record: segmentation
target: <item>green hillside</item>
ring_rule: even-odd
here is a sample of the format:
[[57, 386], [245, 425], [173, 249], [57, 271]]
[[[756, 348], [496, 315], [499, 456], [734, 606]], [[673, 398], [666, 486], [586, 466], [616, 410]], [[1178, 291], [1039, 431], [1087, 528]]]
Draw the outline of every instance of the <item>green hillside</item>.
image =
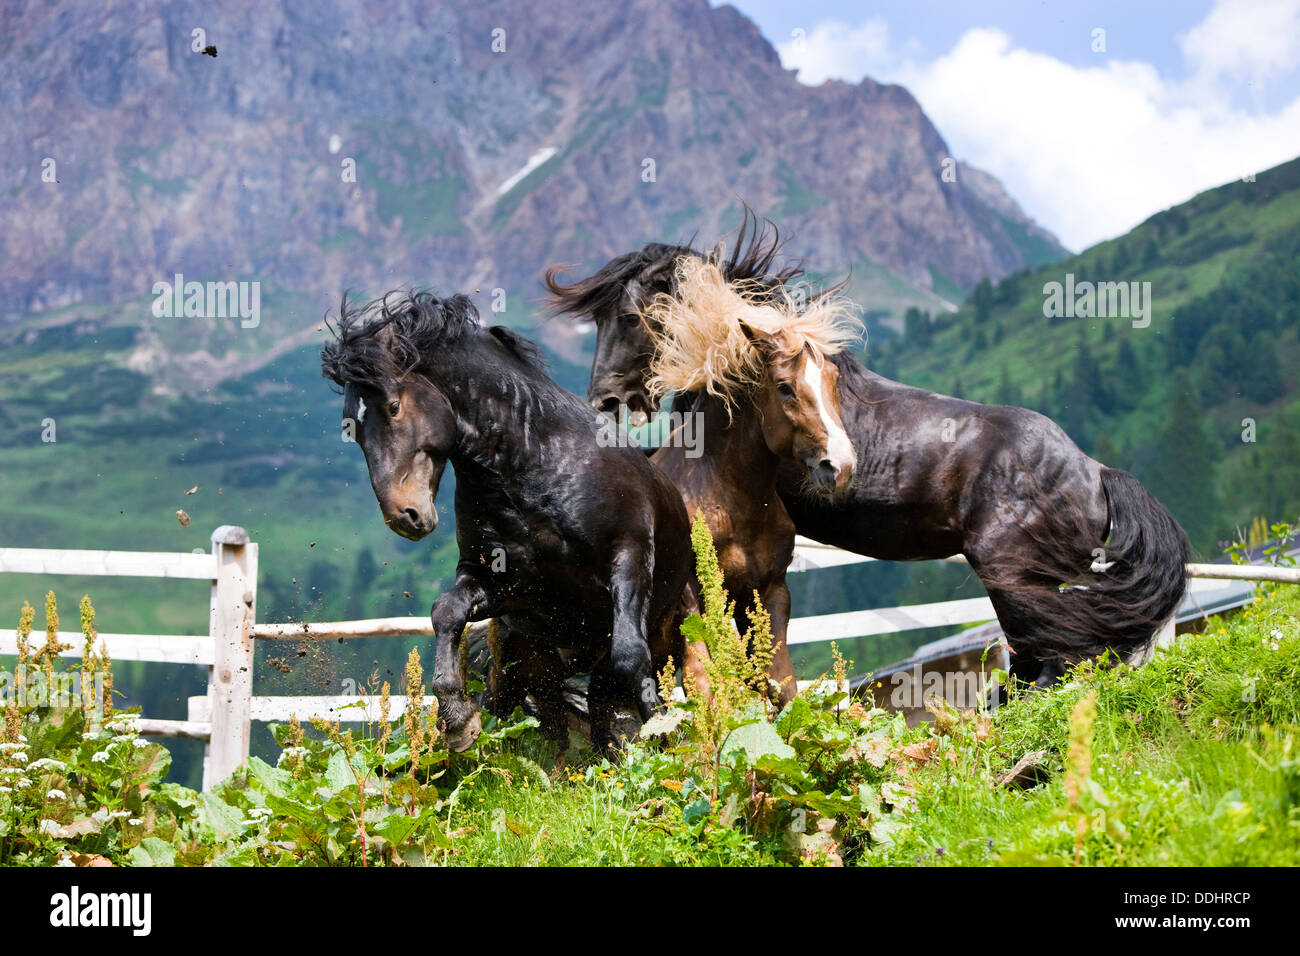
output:
[[[1258, 514], [1278, 518], [1300, 514], [1300, 383], [1296, 375], [1300, 340], [1300, 159], [1259, 174], [1254, 182], [1233, 182], [1154, 216], [1125, 236], [1100, 244], [1062, 262], [978, 286], [956, 314], [909, 311], [902, 337], [882, 332], [869, 345], [868, 365], [887, 377], [976, 401], [1024, 405], [1053, 417], [1089, 454], [1110, 465], [1133, 471], [1174, 512], [1203, 553], [1218, 553], [1218, 544]], [[1046, 317], [1047, 284], [1064, 282], [1071, 273], [1077, 290], [1081, 283], [1150, 283], [1149, 325], [1131, 317]]]

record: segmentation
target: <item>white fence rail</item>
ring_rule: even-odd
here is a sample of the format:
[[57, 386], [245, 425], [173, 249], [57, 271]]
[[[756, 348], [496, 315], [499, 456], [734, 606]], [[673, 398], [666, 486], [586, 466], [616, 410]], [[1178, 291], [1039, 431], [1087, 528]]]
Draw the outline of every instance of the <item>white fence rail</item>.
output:
[[[113, 659], [209, 666], [208, 694], [189, 698], [186, 721], [138, 717], [139, 730], [145, 734], [205, 740], [203, 787], [206, 791], [240, 767], [248, 757], [251, 721], [285, 721], [292, 715], [358, 722], [378, 719], [378, 700], [359, 696], [252, 696], [255, 640], [346, 639], [391, 636], [433, 636], [428, 617], [401, 617], [325, 623], [256, 623], [258, 547], [241, 527], [223, 526], [212, 533], [212, 554], [0, 548], [0, 572], [54, 575], [132, 576], [207, 580], [211, 582], [208, 635], [151, 635], [106, 633], [98, 635]], [[994, 621], [993, 607], [986, 597], [795, 618], [789, 623], [788, 643], [799, 644], [870, 636], [916, 629]], [[1300, 569], [1249, 566], [1188, 564], [1191, 591], [1212, 587], [1211, 579], [1300, 584]], [[801, 571], [875, 560], [799, 537], [790, 571]], [[72, 645], [61, 657], [79, 658], [83, 641], [80, 632], [58, 632], [60, 643]], [[17, 654], [17, 632], [0, 629], [0, 656]], [[406, 697], [390, 697], [390, 717], [403, 714]], [[966, 559], [956, 556], [942, 560], [961, 563]]]

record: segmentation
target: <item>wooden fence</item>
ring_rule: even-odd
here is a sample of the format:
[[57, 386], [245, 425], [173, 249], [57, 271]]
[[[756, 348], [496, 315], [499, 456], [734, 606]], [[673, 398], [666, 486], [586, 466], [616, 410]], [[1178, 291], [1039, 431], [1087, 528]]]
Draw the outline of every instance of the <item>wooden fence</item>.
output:
[[[207, 580], [211, 583], [208, 634], [203, 636], [100, 633], [100, 637], [113, 659], [207, 666], [210, 670], [207, 695], [189, 698], [186, 721], [139, 717], [140, 733], [205, 740], [203, 786], [206, 791], [247, 761], [251, 721], [285, 721], [292, 715], [350, 721], [374, 720], [378, 715], [378, 700], [362, 696], [303, 696], [257, 697], [253, 695], [254, 648], [256, 639], [343, 639], [390, 636], [433, 636], [428, 618], [402, 617], [343, 622], [258, 624], [256, 620], [258, 546], [241, 527], [223, 526], [213, 531], [211, 554], [0, 548], [0, 572], [58, 575], [128, 576]], [[787, 640], [794, 644], [871, 636], [915, 629], [975, 623], [996, 619], [987, 597], [796, 618], [790, 621]], [[1219, 579], [1300, 583], [1300, 569], [1251, 566], [1188, 564], [1193, 592], [1199, 583]], [[792, 572], [875, 560], [799, 538]], [[81, 633], [59, 632], [59, 641], [72, 647], [62, 657], [80, 657]], [[0, 654], [17, 654], [16, 631], [0, 629]], [[391, 697], [391, 716], [403, 714], [406, 698]]]

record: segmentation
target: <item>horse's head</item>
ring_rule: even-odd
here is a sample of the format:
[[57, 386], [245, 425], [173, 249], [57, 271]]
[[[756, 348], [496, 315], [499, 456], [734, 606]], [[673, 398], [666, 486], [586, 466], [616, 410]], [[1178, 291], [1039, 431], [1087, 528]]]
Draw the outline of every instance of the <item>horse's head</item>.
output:
[[796, 341], [786, 332], [767, 333], [745, 325], [743, 329], [753, 345], [763, 356], [762, 376], [755, 387], [753, 401], [758, 410], [765, 442], [773, 454], [802, 464], [813, 489], [827, 493], [836, 493], [847, 489], [853, 475], [856, 454], [842, 422], [838, 385], [838, 369], [810, 344]]
[[397, 534], [417, 541], [436, 529], [438, 521], [434, 501], [446, 463], [456, 443], [459, 428], [457, 416], [443, 391], [422, 370], [421, 355], [436, 336], [446, 336], [448, 327], [471, 318], [473, 307], [462, 295], [444, 301], [425, 293], [405, 297], [393, 308], [386, 297], [361, 309], [349, 310], [345, 299], [341, 312], [338, 338], [322, 349], [322, 372], [343, 388], [343, 432], [361, 446], [367, 464], [371, 483], [385, 523]]
[[646, 386], [646, 376], [653, 354], [653, 339], [641, 316], [644, 309], [657, 294], [671, 292], [676, 257], [690, 251], [685, 247], [651, 243], [640, 250], [613, 259], [591, 277], [567, 286], [557, 282], [558, 266], [548, 269], [545, 282], [552, 295], [553, 310], [596, 325], [596, 343], [587, 399], [595, 409], [617, 418], [624, 407], [627, 419], [633, 425], [644, 424], [658, 407]]
[[842, 423], [837, 368], [826, 357], [842, 350], [861, 329], [849, 303], [832, 293], [819, 294], [802, 307], [789, 297], [727, 278], [717, 261], [682, 256], [677, 263], [675, 295], [658, 295], [649, 308], [655, 346], [648, 384], [652, 396], [672, 391], [704, 393], [722, 398], [729, 410], [753, 406], [766, 445], [774, 455], [803, 465], [812, 488], [829, 493], [844, 490], [852, 479], [856, 455]]
[[[647, 309], [659, 294], [672, 294], [676, 287], [676, 261], [683, 256], [702, 256], [687, 245], [648, 244], [640, 250], [614, 258], [592, 276], [567, 286], [556, 281], [561, 268], [551, 267], [545, 276], [553, 311], [596, 326], [597, 339], [587, 399], [598, 410], [618, 418], [620, 407], [627, 408], [627, 420], [634, 425], [641, 424], [658, 409], [658, 399], [646, 386], [654, 353], [655, 317]], [[803, 274], [797, 263], [772, 271], [783, 245], [774, 224], [757, 218], [747, 206], [731, 254], [720, 266], [729, 279], [752, 283], [756, 289], [776, 290]], [[725, 249], [720, 246], [717, 258], [721, 260]]]
[[432, 384], [415, 376], [405, 381], [392, 382], [387, 388], [353, 385], [345, 387], [343, 418], [345, 430], [351, 426], [367, 462], [371, 483], [386, 525], [397, 534], [416, 541], [437, 529], [438, 519], [434, 501], [457, 431], [456, 416], [443, 394]]

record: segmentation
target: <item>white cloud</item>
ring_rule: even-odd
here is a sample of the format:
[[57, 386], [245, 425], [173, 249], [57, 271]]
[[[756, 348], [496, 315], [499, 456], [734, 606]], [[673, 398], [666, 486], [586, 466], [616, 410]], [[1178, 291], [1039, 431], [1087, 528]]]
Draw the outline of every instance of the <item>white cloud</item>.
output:
[[809, 85], [817, 85], [831, 78], [861, 77], [867, 75], [876, 76], [887, 70], [897, 68], [901, 61], [895, 50], [887, 23], [882, 18], [872, 17], [855, 26], [839, 21], [822, 21], [815, 26], [811, 35], [800, 29], [793, 32], [790, 40], [777, 46], [784, 66], [799, 70], [799, 81]]
[[1300, 3], [1295, 0], [1220, 0], [1203, 21], [1179, 38], [1180, 49], [1201, 76], [1216, 79], [1223, 74], [1246, 73], [1257, 83], [1295, 67], [1300, 55]]
[[1076, 250], [1126, 231], [1156, 211], [1185, 200], [1203, 190], [1300, 155], [1300, 97], [1270, 114], [1234, 106], [1234, 87], [1245, 73], [1259, 82], [1294, 67], [1300, 52], [1300, 19], [1300, 0], [1242, 3], [1238, 0], [1220, 0], [1203, 22], [1179, 38], [1191, 78], [1181, 82], [1164, 78], [1149, 64], [1097, 56], [1097, 66], [1080, 67], [1013, 45], [1008, 35], [994, 28], [970, 28], [949, 52], [928, 62], [896, 53], [885, 23], [872, 19], [853, 29], [841, 23], [819, 23], [796, 49], [794, 42], [778, 46], [785, 66], [800, 69], [800, 81], [816, 83], [832, 76], [855, 80], [864, 75], [903, 84], [911, 90], [957, 156], [996, 175], [1030, 213]]

